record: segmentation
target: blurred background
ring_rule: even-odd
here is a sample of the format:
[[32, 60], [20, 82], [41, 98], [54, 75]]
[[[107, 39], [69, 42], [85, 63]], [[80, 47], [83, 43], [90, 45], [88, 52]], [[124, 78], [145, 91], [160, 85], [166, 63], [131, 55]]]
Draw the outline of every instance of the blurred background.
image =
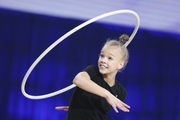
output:
[[[68, 91], [54, 97], [38, 100], [32, 100], [24, 97], [21, 91], [21, 83], [25, 74], [31, 65], [42, 52], [60, 37], [75, 27], [92, 18], [107, 12], [128, 9], [135, 11], [139, 16], [141, 20], [140, 27], [135, 37], [128, 47], [130, 55], [129, 62], [125, 70], [117, 75], [117, 80], [127, 89], [127, 97], [125, 102], [131, 106], [130, 113], [125, 113], [121, 112], [117, 114], [112, 110], [109, 114], [106, 120], [180, 120], [180, 61], [179, 63], [180, 55], [180, 17], [179, 13], [180, 9], [180, 2], [177, 0], [170, 1], [166, 0], [136, 1], [130, 0], [116, 0], [112, 1], [106, 0], [96, 0], [86, 1], [78, 0], [74, 1], [70, 0], [36, 0], [0, 0], [0, 120], [64, 120], [66, 116], [67, 112], [63, 111], [58, 111], [54, 109], [56, 106], [69, 105], [70, 100], [74, 89]], [[56, 91], [72, 84], [72, 81], [75, 75], [87, 66], [91, 64], [97, 65], [98, 55], [103, 45], [108, 38], [113, 38], [118, 39], [121, 34], [126, 34], [131, 35], [136, 23], [135, 16], [128, 14], [118, 14], [95, 22], [78, 31], [63, 41], [44, 57], [31, 73], [26, 84], [25, 89], [28, 94], [35, 95], [41, 95]]]

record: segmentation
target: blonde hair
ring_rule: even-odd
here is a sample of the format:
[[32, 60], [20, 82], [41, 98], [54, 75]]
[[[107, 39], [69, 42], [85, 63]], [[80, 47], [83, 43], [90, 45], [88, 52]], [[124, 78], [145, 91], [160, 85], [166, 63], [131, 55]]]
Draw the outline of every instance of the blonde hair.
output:
[[120, 36], [119, 39], [120, 40], [112, 39], [108, 39], [106, 43], [105, 42], [104, 46], [116, 47], [119, 48], [121, 56], [123, 57], [121, 59], [124, 63], [123, 67], [118, 71], [122, 71], [126, 66], [128, 62], [129, 57], [129, 53], [127, 49], [124, 45], [124, 43], [128, 41], [129, 40], [129, 36], [124, 34]]

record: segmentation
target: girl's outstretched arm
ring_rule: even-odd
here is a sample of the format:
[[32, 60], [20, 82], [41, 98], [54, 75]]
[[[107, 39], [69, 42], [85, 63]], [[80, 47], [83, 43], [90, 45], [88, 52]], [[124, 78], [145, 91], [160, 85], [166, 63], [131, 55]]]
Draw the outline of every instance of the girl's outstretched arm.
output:
[[98, 85], [90, 79], [90, 77], [88, 73], [86, 72], [81, 72], [77, 74], [74, 79], [73, 82], [76, 86], [86, 91], [97, 95], [102, 97], [106, 99], [106, 100], [113, 108], [116, 112], [118, 112], [117, 108], [120, 109], [125, 112], [129, 112], [129, 110], [130, 106], [126, 104], [117, 98], [109, 92], [109, 91]]

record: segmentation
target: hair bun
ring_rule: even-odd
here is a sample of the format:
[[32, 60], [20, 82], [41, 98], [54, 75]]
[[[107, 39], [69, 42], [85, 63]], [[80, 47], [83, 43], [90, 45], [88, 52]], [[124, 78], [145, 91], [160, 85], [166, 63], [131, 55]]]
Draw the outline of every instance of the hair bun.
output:
[[129, 40], [129, 36], [125, 34], [121, 35], [119, 39], [121, 40], [119, 41], [126, 42]]

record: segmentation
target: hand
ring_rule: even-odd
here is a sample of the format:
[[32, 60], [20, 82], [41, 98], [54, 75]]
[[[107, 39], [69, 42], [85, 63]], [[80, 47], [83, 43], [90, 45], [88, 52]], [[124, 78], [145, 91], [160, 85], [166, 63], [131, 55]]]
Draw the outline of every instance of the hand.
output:
[[106, 98], [106, 101], [112, 106], [116, 113], [118, 113], [118, 109], [116, 108], [118, 108], [123, 111], [125, 112], [129, 112], [129, 110], [130, 106], [126, 104], [114, 96], [110, 93]]
[[57, 110], [61, 110], [68, 111], [69, 107], [70, 106], [59, 106], [54, 108]]

